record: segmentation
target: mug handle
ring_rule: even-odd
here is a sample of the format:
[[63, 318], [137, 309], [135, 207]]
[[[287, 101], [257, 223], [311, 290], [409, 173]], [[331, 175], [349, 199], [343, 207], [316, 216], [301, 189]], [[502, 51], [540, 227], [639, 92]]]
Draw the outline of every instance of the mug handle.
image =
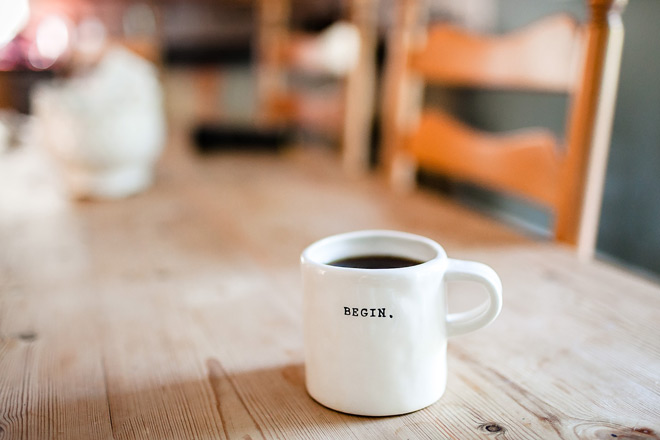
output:
[[474, 281], [480, 283], [486, 288], [488, 295], [488, 300], [475, 308], [464, 312], [448, 314], [446, 319], [447, 337], [453, 337], [474, 331], [491, 323], [500, 313], [502, 305], [502, 287], [501, 280], [493, 269], [486, 265], [478, 262], [450, 259], [445, 274], [445, 280], [449, 282], [454, 281]]

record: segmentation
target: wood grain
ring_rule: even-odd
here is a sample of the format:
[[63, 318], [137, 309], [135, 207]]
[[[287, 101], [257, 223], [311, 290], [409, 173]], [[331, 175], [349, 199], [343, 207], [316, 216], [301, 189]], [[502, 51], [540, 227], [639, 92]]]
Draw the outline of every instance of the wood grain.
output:
[[[484, 438], [565, 439], [620, 438], [643, 440], [660, 438], [660, 321], [660, 286], [600, 262], [579, 262], [568, 248], [524, 236], [437, 195], [421, 191], [410, 195], [392, 194], [381, 179], [371, 176], [347, 178], [334, 154], [307, 148], [292, 149], [279, 155], [239, 153], [194, 157], [181, 128], [175, 126], [166, 155], [158, 166], [156, 184], [144, 194], [115, 202], [70, 202], [50, 161], [36, 148], [24, 148], [0, 156], [0, 439], [223, 439], [383, 439], [475, 439]], [[298, 257], [302, 249], [314, 240], [335, 233], [364, 228], [391, 228], [423, 234], [442, 243], [451, 257], [481, 260], [499, 272], [504, 285], [505, 305], [501, 316], [490, 327], [450, 342], [448, 391], [436, 405], [401, 417], [369, 418], [337, 413], [314, 402], [305, 392]], [[480, 294], [467, 286], [457, 285], [451, 287], [450, 307], [460, 309]]]

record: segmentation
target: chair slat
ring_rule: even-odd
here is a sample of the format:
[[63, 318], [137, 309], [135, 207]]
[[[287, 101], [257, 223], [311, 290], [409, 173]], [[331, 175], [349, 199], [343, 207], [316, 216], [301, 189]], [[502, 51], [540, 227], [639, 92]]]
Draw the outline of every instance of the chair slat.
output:
[[406, 150], [418, 160], [421, 166], [428, 166], [447, 175], [460, 180], [467, 180], [516, 194], [550, 207], [555, 206], [558, 195], [558, 186], [561, 158], [555, 137], [547, 129], [535, 128], [501, 134], [493, 134], [477, 131], [439, 110], [428, 110], [422, 113], [418, 127], [414, 134], [406, 139]]
[[543, 19], [516, 32], [501, 36], [494, 35], [487, 36], [474, 34], [451, 25], [443, 24], [430, 27], [425, 46], [418, 51], [411, 54], [411, 68], [419, 73], [427, 80], [463, 86], [474, 86], [491, 88], [529, 89], [556, 92], [570, 92], [575, 87], [577, 75], [576, 63], [579, 59], [581, 48], [578, 23], [570, 16], [562, 14]]
[[341, 128], [344, 109], [344, 101], [341, 95], [318, 92], [319, 93], [307, 93], [309, 92], [297, 93], [291, 92], [271, 97], [272, 98], [267, 104], [270, 112], [276, 117], [275, 121], [286, 123], [292, 122], [304, 126], [310, 127], [322, 133], [329, 135], [335, 134]]

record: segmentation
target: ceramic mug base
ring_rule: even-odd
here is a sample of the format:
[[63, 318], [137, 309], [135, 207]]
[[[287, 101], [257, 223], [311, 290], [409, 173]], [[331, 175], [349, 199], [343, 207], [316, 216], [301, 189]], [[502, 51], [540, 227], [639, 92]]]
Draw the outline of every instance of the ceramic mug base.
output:
[[314, 401], [331, 410], [350, 415], [369, 417], [382, 417], [406, 415], [426, 408], [438, 402], [444, 393], [444, 392], [439, 396], [430, 400], [431, 401], [420, 402], [416, 405], [412, 406], [393, 405], [388, 408], [382, 408], [370, 410], [367, 408], [357, 407], [353, 408], [349, 405], [345, 405], [328, 403], [314, 396], [314, 395], [307, 387], [306, 389], [307, 393]]

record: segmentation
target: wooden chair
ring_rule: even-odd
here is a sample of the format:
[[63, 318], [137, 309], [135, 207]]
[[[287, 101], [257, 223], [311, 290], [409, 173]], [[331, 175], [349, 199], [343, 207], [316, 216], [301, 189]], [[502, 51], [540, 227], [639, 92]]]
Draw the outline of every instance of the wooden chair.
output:
[[[498, 36], [475, 35], [447, 24], [427, 26], [419, 25], [422, 10], [417, 0], [399, 0], [400, 10], [389, 41], [383, 107], [383, 153], [393, 184], [400, 188], [413, 187], [415, 180], [415, 169], [421, 167], [460, 181], [467, 181], [516, 195], [550, 209], [554, 217], [554, 235], [556, 240], [577, 246], [579, 257], [592, 258], [594, 251], [623, 41], [621, 14], [626, 1], [612, 0], [588, 0], [590, 19], [583, 25], [567, 15], [550, 16], [510, 34]], [[565, 139], [558, 140], [548, 129], [536, 128], [501, 134], [493, 134], [474, 129], [439, 109], [422, 108], [420, 91], [426, 83], [493, 89], [540, 91], [570, 95]]]
[[[348, 5], [348, 15], [347, 20], [357, 32], [359, 50], [354, 63], [345, 71], [330, 67], [323, 61], [334, 55], [319, 53], [324, 50], [323, 35], [319, 35], [292, 31], [290, 26], [291, 0], [260, 0], [258, 18], [258, 105], [261, 110], [261, 123], [267, 125], [291, 123], [296, 126], [306, 126], [324, 133], [337, 133], [340, 141], [343, 166], [349, 172], [357, 173], [364, 172], [368, 167], [375, 92], [376, 0], [349, 0]], [[340, 81], [340, 96], [330, 97], [298, 90], [291, 86], [290, 77], [291, 72], [301, 72], [306, 75], [328, 75]]]

